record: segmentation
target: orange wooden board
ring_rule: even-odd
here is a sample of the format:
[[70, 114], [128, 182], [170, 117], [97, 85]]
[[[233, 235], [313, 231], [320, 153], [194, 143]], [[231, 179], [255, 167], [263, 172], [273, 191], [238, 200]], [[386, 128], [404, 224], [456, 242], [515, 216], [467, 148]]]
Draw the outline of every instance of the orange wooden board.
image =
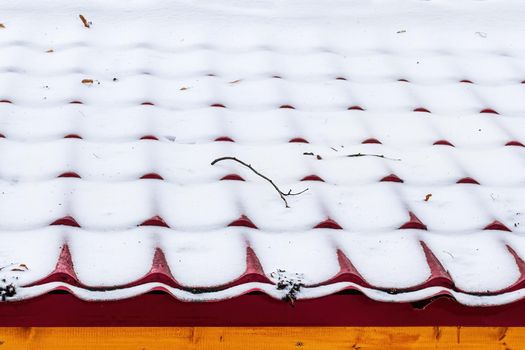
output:
[[386, 349], [471, 349], [475, 350], [494, 349], [525, 349], [525, 328], [485, 327], [260, 327], [256, 328], [238, 327], [183, 327], [137, 328], [129, 327], [115, 328], [87, 327], [74, 328], [35, 328], [0, 328], [0, 349], [26, 350], [95, 349], [139, 350], [234, 349], [293, 349], [297, 350], [312, 349], [343, 349], [347, 350]]

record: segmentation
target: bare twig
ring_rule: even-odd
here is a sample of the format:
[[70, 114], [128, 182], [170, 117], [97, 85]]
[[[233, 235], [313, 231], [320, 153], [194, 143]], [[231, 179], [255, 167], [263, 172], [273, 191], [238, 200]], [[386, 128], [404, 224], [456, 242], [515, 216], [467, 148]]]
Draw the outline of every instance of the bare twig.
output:
[[[401, 161], [401, 159], [397, 158], [392, 158], [385, 156], [381, 154], [370, 154], [360, 153], [356, 153], [354, 154], [350, 154], [343, 156], [346, 157], [375, 157], [396, 161]], [[305, 155], [314, 156], [315, 154], [312, 152], [304, 152], [303, 155]], [[320, 155], [316, 155], [318, 160], [322, 160], [323, 159]], [[333, 150], [337, 151], [336, 149], [332, 148]]]
[[376, 157], [390, 160], [397, 161], [401, 161], [401, 159], [397, 158], [393, 158], [387, 157], [381, 154], [370, 154], [358, 153], [354, 153], [356, 154], [350, 154], [345, 156], [348, 157], [367, 157], [365, 156]]
[[315, 155], [317, 160], [322, 160], [323, 158], [318, 154], [316, 155], [312, 152], [304, 152], [303, 155], [315, 156], [313, 155]]
[[288, 192], [284, 192], [280, 189], [275, 184], [271, 179], [255, 170], [251, 165], [244, 162], [240, 160], [235, 157], [226, 157], [222, 157], [215, 159], [210, 165], [214, 165], [220, 161], [229, 160], [235, 161], [248, 168], [256, 174], [264, 179], [270, 183], [279, 194], [281, 198], [284, 202], [286, 208], [290, 208], [289, 207], [288, 203], [285, 197], [290, 196], [300, 195], [308, 190], [307, 188], [299, 192], [292, 193], [291, 188]]

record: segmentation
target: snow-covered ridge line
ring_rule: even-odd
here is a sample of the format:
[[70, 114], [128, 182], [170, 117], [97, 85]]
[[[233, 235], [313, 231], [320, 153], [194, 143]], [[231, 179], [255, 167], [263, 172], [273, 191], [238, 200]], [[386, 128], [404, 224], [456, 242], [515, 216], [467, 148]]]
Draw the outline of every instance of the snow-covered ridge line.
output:
[[525, 55], [525, 49], [521, 47], [512, 47], [504, 51], [496, 51], [490, 46], [459, 48], [450, 47], [446, 49], [434, 47], [404, 47], [403, 50], [398, 50], [394, 47], [375, 47], [371, 46], [358, 48], [338, 43], [330, 43], [330, 45], [308, 46], [291, 46], [290, 43], [261, 45], [246, 44], [241, 46], [237, 45], [230, 46], [226, 43], [216, 44], [205, 42], [188, 44], [166, 45], [161, 42], [156, 43], [154, 39], [142, 42], [135, 42], [106, 44], [100, 40], [59, 42], [55, 41], [46, 45], [40, 42], [22, 40], [2, 41], [0, 36], [0, 49], [21, 48], [47, 54], [46, 50], [52, 49], [56, 53], [74, 50], [101, 50], [109, 52], [128, 51], [151, 51], [162, 54], [201, 53], [207, 53], [215, 55], [239, 55], [270, 54], [294, 56], [298, 57], [308, 55], [317, 56], [322, 55], [366, 58], [371, 56], [402, 57], [415, 57], [424, 54], [430, 57], [438, 57], [466, 58], [470, 56], [485, 56], [497, 58], [518, 59]]
[[[346, 46], [320, 47], [291, 47], [287, 45], [279, 46], [264, 46], [242, 47], [234, 46], [230, 47], [222, 45], [215, 46], [208, 44], [197, 44], [190, 46], [178, 46], [174, 47], [155, 45], [150, 42], [132, 43], [125, 45], [102, 45], [100, 41], [88, 42], [52, 43], [48, 45], [27, 41], [0, 42], [0, 49], [4, 50], [13, 49], [26, 49], [35, 54], [41, 53], [42, 57], [47, 57], [51, 54], [55, 55], [71, 54], [70, 51], [81, 50], [89, 51], [100, 50], [116, 54], [123, 51], [152, 51], [151, 53], [161, 54], [169, 56], [187, 54], [219, 56], [224, 55], [237, 59], [242, 55], [251, 56], [264, 55], [287, 56], [291, 58], [303, 58], [307, 56], [324, 56], [328, 58], [340, 58], [344, 61], [354, 58], [371, 59], [380, 57], [394, 59], [413, 59], [421, 57], [435, 59], [452, 59], [460, 61], [475, 58], [479, 59], [488, 58], [494, 59], [499, 58], [508, 61], [518, 61], [525, 58], [525, 49], [517, 47], [512, 49], [512, 55], [506, 54], [487, 48], [453, 49], [447, 50], [428, 48], [409, 48], [398, 51], [394, 49], [388, 50], [379, 47], [375, 48], [355, 49]], [[140, 54], [145, 52], [126, 52], [130, 55]], [[52, 49], [50, 54], [45, 51]]]
[[[297, 84], [314, 86], [318, 84], [339, 84], [343, 87], [354, 88], [360, 85], [371, 87], [378, 87], [407, 84], [415, 88], [420, 87], [454, 87], [458, 84], [473, 84], [471, 90], [487, 88], [509, 88], [515, 86], [520, 86], [524, 84], [521, 78], [504, 76], [498, 77], [493, 77], [489, 80], [482, 78], [474, 83], [458, 80], [453, 76], [427, 77], [413, 77], [409, 80], [401, 77], [400, 74], [388, 73], [378, 75], [371, 72], [357, 72], [351, 76], [342, 77], [335, 72], [331, 73], [321, 72], [313, 72], [295, 73], [275, 78], [276, 70], [270, 70], [253, 72], [247, 77], [227, 73], [217, 69], [213, 73], [205, 68], [199, 68], [183, 72], [169, 73], [150, 66], [119, 71], [121, 88], [127, 84], [132, 84], [139, 80], [151, 85], [179, 83], [182, 88], [186, 88], [184, 84], [206, 79], [214, 80], [215, 86], [222, 88], [229, 88], [241, 82], [251, 84], [263, 84], [278, 81], [280, 86], [288, 85], [292, 87]], [[78, 83], [85, 77], [95, 77], [96, 82], [110, 84], [115, 74], [111, 74], [107, 69], [93, 69], [83, 70], [82, 66], [59, 67], [52, 69], [41, 70], [37, 67], [13, 67], [9, 65], [0, 65], [0, 76], [5, 75], [4, 79], [22, 79], [30, 76], [48, 81], [52, 79], [67, 77], [69, 82]]]
[[[80, 299], [90, 301], [106, 301], [132, 298], [153, 291], [162, 291], [168, 293], [178, 300], [188, 302], [215, 302], [237, 297], [253, 292], [262, 292], [273, 298], [287, 302], [287, 290], [278, 290], [275, 286], [262, 283], [247, 283], [216, 292], [208, 292], [196, 294], [159, 283], [149, 283], [123, 289], [104, 291], [93, 291], [76, 287], [66, 283], [54, 282], [37, 286], [18, 288], [16, 294], [7, 300], [13, 302], [33, 298], [57, 290], [67, 291]], [[347, 290], [357, 290], [373, 300], [383, 302], [410, 303], [425, 300], [439, 296], [451, 296], [459, 303], [467, 306], [478, 307], [487, 307], [508, 304], [525, 298], [525, 288], [503, 294], [488, 296], [482, 296], [458, 292], [443, 287], [430, 287], [412, 292], [393, 294], [379, 290], [367, 288], [348, 282], [342, 282], [318, 287], [303, 287], [295, 296], [297, 300], [310, 299], [324, 297]]]

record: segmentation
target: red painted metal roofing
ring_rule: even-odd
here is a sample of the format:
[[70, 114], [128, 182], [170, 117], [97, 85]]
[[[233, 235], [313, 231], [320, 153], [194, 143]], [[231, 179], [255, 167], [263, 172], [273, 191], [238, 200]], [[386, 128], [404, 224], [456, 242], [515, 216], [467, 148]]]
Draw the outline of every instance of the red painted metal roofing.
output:
[[2, 310], [11, 316], [0, 319], [0, 326], [121, 326], [264, 326], [444, 326], [523, 326], [523, 300], [513, 304], [480, 308], [474, 308], [461, 305], [446, 297], [435, 299], [430, 304], [426, 301], [415, 303], [379, 303], [359, 294], [351, 295], [337, 294], [330, 297], [297, 301], [294, 306], [272, 299], [260, 294], [251, 294], [223, 301], [210, 303], [187, 303], [175, 300], [169, 295], [161, 293], [139, 295], [135, 298], [99, 303], [90, 303], [80, 300], [69, 294], [47, 294], [38, 298], [15, 303], [2, 304]]
[[[335, 305], [346, 297], [407, 305], [445, 296], [456, 300], [452, 309], [474, 315], [466, 306], [498, 307], [522, 300], [525, 295], [525, 228], [522, 224], [525, 205], [523, 46], [508, 28], [476, 19], [492, 15], [495, 4], [465, 4], [437, 10], [433, 3], [402, 4], [410, 11], [400, 15], [397, 5], [385, 4], [379, 10], [369, 3], [353, 2], [324, 7], [311, 0], [283, 11], [255, 9], [246, 12], [233, 3], [220, 9], [209, 4], [185, 6], [158, 0], [145, 7], [141, 4], [89, 5], [91, 26], [84, 27], [71, 7], [46, 5], [0, 6], [0, 49], [0, 259], [0, 292], [3, 300], [31, 306], [31, 300], [42, 300], [45, 309], [61, 290], [84, 300], [131, 305], [157, 291], [173, 296], [172, 302], [226, 301], [238, 309], [247, 300], [261, 300], [261, 292], [282, 304]], [[521, 2], [511, 0], [497, 8], [502, 23], [520, 23]], [[466, 13], [472, 24], [489, 27], [491, 33], [473, 31], [464, 23]], [[347, 20], [361, 13], [363, 25]], [[134, 36], [130, 28], [149, 28]], [[182, 13], [182, 18], [170, 18], [169, 13]], [[435, 23], [436, 10], [444, 22]], [[59, 294], [74, 305], [83, 304]], [[409, 30], [397, 28], [403, 22]]]

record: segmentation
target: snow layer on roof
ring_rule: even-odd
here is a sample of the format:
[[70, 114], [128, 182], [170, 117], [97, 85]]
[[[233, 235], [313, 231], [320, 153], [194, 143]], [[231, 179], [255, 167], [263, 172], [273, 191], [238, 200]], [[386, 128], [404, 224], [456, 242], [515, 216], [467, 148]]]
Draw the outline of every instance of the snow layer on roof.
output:
[[[525, 51], [522, 1], [309, 1], [185, 1], [143, 0], [102, 2], [52, 0], [44, 3], [8, 0], [0, 6], [0, 292], [8, 301], [29, 298], [61, 288], [89, 300], [112, 300], [160, 289], [186, 301], [219, 300], [258, 290], [276, 298], [316, 298], [351, 288], [380, 301], [407, 302], [449, 294], [466, 305], [497, 305], [519, 300], [524, 292], [525, 228], [522, 224], [525, 207]], [[227, 159], [211, 166], [213, 159], [226, 156], [239, 158], [272, 181], [283, 193], [308, 191], [286, 198], [289, 209], [269, 182], [241, 164]], [[13, 284], [15, 296], [4, 287]]]

